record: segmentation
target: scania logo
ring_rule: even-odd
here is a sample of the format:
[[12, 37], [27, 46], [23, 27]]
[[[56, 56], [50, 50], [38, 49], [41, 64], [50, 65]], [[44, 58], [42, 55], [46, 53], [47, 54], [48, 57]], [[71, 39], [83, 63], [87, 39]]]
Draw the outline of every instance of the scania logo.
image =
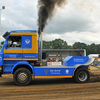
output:
[[27, 38], [25, 41], [26, 44], [29, 44], [30, 42], [29, 38], [28, 40]]
[[70, 73], [69, 72], [69, 70], [66, 70], [66, 74]]

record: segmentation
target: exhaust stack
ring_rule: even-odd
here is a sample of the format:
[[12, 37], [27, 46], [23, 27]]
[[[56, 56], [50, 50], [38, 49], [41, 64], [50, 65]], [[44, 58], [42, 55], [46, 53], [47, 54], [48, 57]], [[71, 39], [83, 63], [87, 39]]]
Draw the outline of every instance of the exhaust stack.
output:
[[41, 55], [40, 64], [42, 67], [42, 46], [43, 42], [42, 44], [43, 36], [43, 32], [41, 32]]
[[43, 33], [42, 31], [39, 35], [39, 59], [41, 67], [42, 65], [42, 47], [43, 41], [42, 43], [43, 37]]

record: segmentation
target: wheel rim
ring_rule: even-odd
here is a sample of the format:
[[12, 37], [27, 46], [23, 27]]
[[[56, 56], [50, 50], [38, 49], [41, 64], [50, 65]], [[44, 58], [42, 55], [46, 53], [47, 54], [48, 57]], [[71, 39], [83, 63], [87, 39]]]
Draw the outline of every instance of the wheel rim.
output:
[[24, 73], [19, 73], [17, 78], [20, 83], [23, 83], [27, 81], [28, 79], [27, 73], [22, 72]]
[[78, 79], [83, 82], [87, 80], [87, 73], [85, 71], [81, 71], [78, 75]]

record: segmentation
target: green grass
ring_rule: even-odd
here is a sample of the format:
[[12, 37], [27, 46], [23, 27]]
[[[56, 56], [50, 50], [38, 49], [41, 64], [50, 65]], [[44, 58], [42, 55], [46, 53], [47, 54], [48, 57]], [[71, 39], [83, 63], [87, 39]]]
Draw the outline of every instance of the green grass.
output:
[[100, 70], [100, 65], [98, 66], [94, 67], [96, 66], [90, 66], [90, 70]]

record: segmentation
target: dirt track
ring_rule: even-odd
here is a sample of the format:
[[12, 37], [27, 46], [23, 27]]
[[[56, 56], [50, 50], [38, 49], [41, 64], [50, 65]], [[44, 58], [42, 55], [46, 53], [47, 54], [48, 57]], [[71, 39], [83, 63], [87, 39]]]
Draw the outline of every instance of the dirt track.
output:
[[0, 100], [24, 100], [42, 100], [40, 99], [47, 100], [78, 100], [94, 100], [100, 99], [100, 70], [98, 71], [92, 71], [92, 73], [91, 78], [89, 83], [84, 84], [80, 84], [74, 83], [72, 79], [39, 79], [34, 81], [33, 79], [32, 83], [28, 86], [16, 86], [16, 85], [13, 81], [12, 75], [6, 76], [5, 75], [2, 77], [9, 77], [9, 79], [1, 79], [0, 77]]

